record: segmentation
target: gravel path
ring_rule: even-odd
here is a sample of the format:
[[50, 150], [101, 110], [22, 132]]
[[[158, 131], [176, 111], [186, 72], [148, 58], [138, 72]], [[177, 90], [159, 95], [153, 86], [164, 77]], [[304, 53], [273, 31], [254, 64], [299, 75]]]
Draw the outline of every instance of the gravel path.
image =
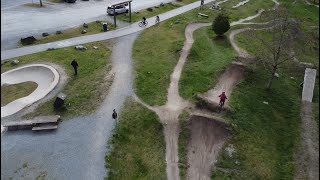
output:
[[104, 157], [106, 153], [106, 146], [112, 130], [114, 126], [114, 121], [111, 117], [113, 108], [120, 112], [126, 98], [132, 94], [132, 75], [131, 52], [133, 44], [137, 34], [122, 37], [118, 39], [113, 51], [112, 57], [113, 69], [115, 76], [113, 84], [111, 85], [109, 93], [99, 109], [97, 113], [83, 117], [79, 117], [60, 122], [58, 130], [51, 132], [33, 132], [29, 130], [23, 131], [8, 131], [3, 133], [1, 137], [1, 179], [8, 179], [11, 177], [14, 179], [35, 179], [37, 176], [45, 174], [47, 179], [55, 179], [102, 180], [106, 175], [105, 162]]

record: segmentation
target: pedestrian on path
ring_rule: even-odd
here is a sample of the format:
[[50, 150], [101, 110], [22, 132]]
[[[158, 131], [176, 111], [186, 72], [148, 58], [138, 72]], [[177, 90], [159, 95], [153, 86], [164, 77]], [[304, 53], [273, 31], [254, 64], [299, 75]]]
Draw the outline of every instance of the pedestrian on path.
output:
[[116, 120], [117, 118], [117, 114], [115, 109], [113, 109], [113, 111], [112, 118]]
[[200, 0], [201, 2], [200, 9], [203, 9], [204, 4], [204, 0]]
[[76, 60], [74, 59], [71, 63], [72, 67], [73, 66], [75, 74], [77, 77], [77, 72], [78, 64]]
[[157, 16], [156, 17], [155, 23], [159, 23], [160, 22], [160, 18], [161, 17]]

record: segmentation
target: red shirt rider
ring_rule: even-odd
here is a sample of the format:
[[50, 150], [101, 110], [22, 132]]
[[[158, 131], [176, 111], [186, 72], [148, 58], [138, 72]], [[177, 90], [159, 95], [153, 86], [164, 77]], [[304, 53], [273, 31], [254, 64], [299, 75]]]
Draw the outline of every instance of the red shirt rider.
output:
[[219, 94], [220, 99], [220, 103], [222, 103], [224, 105], [225, 100], [228, 99], [225, 94], [225, 92], [221, 92], [223, 93], [220, 95]]

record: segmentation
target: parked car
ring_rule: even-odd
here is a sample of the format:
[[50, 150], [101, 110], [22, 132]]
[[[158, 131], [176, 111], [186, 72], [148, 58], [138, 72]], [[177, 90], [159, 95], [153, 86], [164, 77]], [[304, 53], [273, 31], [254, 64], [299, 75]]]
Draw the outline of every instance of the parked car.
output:
[[[122, 5], [118, 5], [120, 6], [115, 6], [115, 14], [129, 13], [127, 12], [129, 11], [127, 7], [128, 6]], [[108, 6], [107, 10], [107, 14], [110, 15], [114, 15], [114, 10], [112, 6]]]
[[70, 3], [75, 3], [77, 1], [75, 0], [64, 0], [65, 2]]

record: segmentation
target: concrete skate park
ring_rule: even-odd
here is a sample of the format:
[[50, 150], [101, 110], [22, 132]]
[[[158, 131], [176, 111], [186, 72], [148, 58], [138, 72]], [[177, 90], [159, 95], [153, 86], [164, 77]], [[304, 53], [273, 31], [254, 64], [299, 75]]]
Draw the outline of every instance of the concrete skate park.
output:
[[[167, 179], [171, 180], [188, 179], [222, 179], [237, 177], [244, 179], [268, 179], [297, 177], [301, 179], [312, 179], [318, 177], [318, 157], [317, 153], [318, 142], [314, 137], [319, 133], [316, 127], [317, 111], [313, 107], [318, 105], [318, 62], [307, 59], [308, 68], [298, 66], [294, 74], [286, 70], [279, 70], [271, 90], [264, 91], [270, 74], [254, 61], [257, 51], [266, 49], [260, 44], [250, 40], [250, 30], [252, 35], [259, 31], [264, 36], [264, 29], [273, 27], [264, 12], [273, 12], [280, 4], [302, 6], [310, 12], [318, 15], [317, 7], [301, 1], [292, 2], [271, 0], [205, 0], [205, 5], [200, 9], [200, 1], [185, 0], [173, 3], [181, 4], [160, 14], [160, 23], [155, 23], [155, 15], [161, 8], [157, 0], [151, 12], [146, 9], [132, 15], [137, 19], [129, 25], [106, 32], [75, 37], [12, 49], [12, 43], [2, 50], [1, 83], [2, 90], [9, 87], [13, 89], [6, 90], [8, 96], [16, 97], [15, 91], [20, 94], [19, 98], [13, 98], [1, 107], [1, 179], [77, 179], [81, 180], [120, 179]], [[230, 29], [220, 38], [212, 29], [212, 23], [219, 11], [212, 6], [226, 9], [230, 17]], [[94, 1], [87, 7], [91, 15], [82, 19], [70, 18], [70, 25], [79, 24], [83, 20], [94, 23], [100, 11], [96, 11], [105, 1]], [[35, 10], [28, 9], [28, 13], [33, 11], [38, 13], [48, 11], [50, 18], [56, 16], [56, 8], [67, 7], [66, 3]], [[35, 25], [40, 29], [35, 34], [47, 31], [53, 36], [59, 22], [46, 26]], [[57, 110], [53, 106], [56, 99], [61, 93], [66, 95], [64, 108]], [[146, 12], [151, 14], [146, 18], [149, 23], [146, 27], [139, 27], [140, 16]], [[17, 6], [13, 7], [9, 1], [2, 1], [11, 5], [4, 8], [5, 14], [12, 13], [14, 8], [27, 9]], [[221, 91], [228, 97], [224, 108], [220, 107], [219, 103]], [[77, 60], [79, 66], [77, 76], [70, 64], [72, 60]], [[18, 37], [19, 33], [12, 32], [2, 43]], [[7, 20], [4, 33], [19, 25], [11, 26]], [[80, 1], [75, 7], [85, 8], [87, 2]], [[74, 10], [66, 9], [66, 14], [74, 13]], [[60, 25], [67, 29], [68, 23], [64, 22]], [[113, 113], [115, 109], [119, 118], [114, 118]], [[81, 51], [75, 47], [80, 45], [84, 47]], [[35, 18], [36, 23], [45, 18]], [[303, 56], [296, 55], [297, 59], [301, 60]], [[295, 146], [300, 147], [296, 155]], [[26, 83], [36, 84], [28, 87]], [[305, 50], [311, 55], [310, 48]], [[181, 6], [186, 1], [191, 3]], [[17, 60], [18, 64], [11, 64]]]

